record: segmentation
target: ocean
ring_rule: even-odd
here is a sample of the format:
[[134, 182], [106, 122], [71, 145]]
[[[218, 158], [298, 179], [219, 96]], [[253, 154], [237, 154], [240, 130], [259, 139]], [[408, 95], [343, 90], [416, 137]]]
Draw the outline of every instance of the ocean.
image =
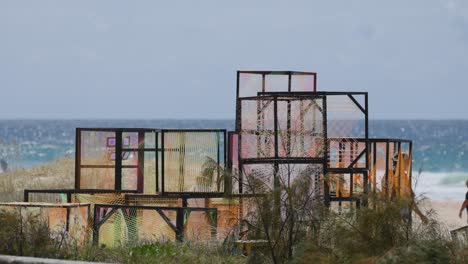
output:
[[[416, 185], [415, 190], [417, 194], [423, 194], [432, 199], [450, 199], [459, 200], [463, 199], [466, 189], [464, 182], [468, 177], [468, 120], [369, 120], [370, 137], [404, 138], [413, 140], [414, 158], [413, 166]], [[0, 158], [11, 169], [20, 168], [28, 168], [49, 162], [66, 155], [73, 156], [75, 148], [75, 127], [121, 127], [176, 128], [217, 128], [234, 130], [234, 120], [160, 120], [0, 120]], [[0, 170], [5, 164], [0, 164]]]

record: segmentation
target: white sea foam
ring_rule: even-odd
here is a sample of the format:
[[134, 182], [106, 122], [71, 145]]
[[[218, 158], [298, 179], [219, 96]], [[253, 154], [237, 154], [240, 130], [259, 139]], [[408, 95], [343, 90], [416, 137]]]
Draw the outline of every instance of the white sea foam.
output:
[[417, 171], [413, 171], [413, 187], [415, 191], [416, 195], [424, 195], [431, 199], [436, 200], [458, 200], [462, 201], [465, 197], [467, 190], [465, 186], [465, 181], [468, 180], [468, 172], [423, 172], [419, 176]]

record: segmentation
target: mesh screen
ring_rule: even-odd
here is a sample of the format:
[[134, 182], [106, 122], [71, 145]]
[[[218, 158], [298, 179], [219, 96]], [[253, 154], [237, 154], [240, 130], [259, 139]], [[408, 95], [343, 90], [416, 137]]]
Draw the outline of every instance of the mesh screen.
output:
[[158, 206], [175, 207], [181, 207], [182, 203], [181, 199], [177, 198], [172, 198], [153, 196], [128, 195], [126, 199], [127, 204], [134, 205]]
[[31, 202], [37, 202], [56, 203], [63, 203], [68, 202], [67, 199], [67, 194], [65, 193], [35, 193], [33, 192], [28, 194], [28, 201]]
[[[405, 197], [411, 197], [412, 193], [410, 174], [412, 169], [412, 154], [409, 148], [409, 143], [405, 142], [399, 143], [390, 141], [388, 144], [384, 142], [375, 142], [371, 143], [371, 149], [369, 157], [370, 161], [369, 176], [369, 182], [372, 189], [376, 192], [385, 192], [387, 187], [387, 195], [392, 196], [401, 195]], [[388, 147], [388, 157], [387, 154], [387, 145]], [[401, 147], [397, 146], [401, 143]], [[387, 163], [388, 165], [388, 172], [387, 169]]]
[[243, 166], [243, 172], [242, 170], [243, 178], [242, 185], [243, 193], [266, 193], [271, 191], [274, 187], [274, 173], [275, 169], [273, 164], [247, 164]]
[[115, 161], [110, 158], [111, 153], [115, 153], [115, 138], [116, 134], [115, 132], [101, 131], [81, 131], [81, 165], [115, 165]]
[[239, 138], [237, 133], [230, 132], [229, 135], [228, 161], [229, 160], [231, 167], [230, 187], [231, 187], [230, 191], [233, 193], [239, 193], [239, 168], [238, 143], [238, 138]]
[[220, 132], [164, 132], [164, 191], [169, 192], [222, 192], [224, 189], [220, 174], [218, 169], [213, 170], [211, 175], [204, 175], [204, 164], [211, 161], [224, 167], [224, 156], [221, 155], [224, 144], [220, 139]]
[[294, 98], [280, 97], [277, 103], [278, 127], [278, 133], [279, 157], [315, 158], [324, 156], [324, 147], [323, 140], [324, 136], [323, 119], [323, 103], [322, 99], [302, 98]]
[[295, 185], [299, 185], [308, 186], [309, 191], [313, 196], [317, 196], [321, 194], [322, 177], [323, 171], [323, 166], [318, 164], [279, 164], [278, 169], [277, 175], [281, 185], [290, 188]]
[[115, 189], [115, 168], [82, 168], [80, 174], [80, 189], [102, 189], [111, 190]]
[[52, 238], [53, 238], [60, 234], [69, 233], [68, 239], [74, 239], [79, 245], [89, 238], [90, 232], [88, 220], [89, 218], [89, 205], [85, 204], [69, 203], [60, 203], [56, 204], [52, 203], [28, 202], [29, 203], [21, 202], [15, 202], [13, 203], [6, 203], [0, 204], [0, 210], [18, 214], [21, 214], [22, 223], [26, 223], [28, 218], [31, 217], [38, 218], [46, 223], [50, 229]]
[[242, 100], [240, 105], [241, 109], [240, 129], [241, 139], [241, 158], [245, 159], [250, 158], [255, 158], [274, 157], [274, 101], [271, 99], [265, 99], [261, 98], [257, 100]]
[[365, 142], [359, 142], [358, 139], [348, 138], [341, 138], [337, 139], [329, 139], [329, 168], [366, 168], [366, 157], [365, 152], [363, 153], [366, 149]]
[[[210, 240], [216, 233], [216, 209], [185, 208], [157, 207], [118, 207], [103, 205], [98, 205], [96, 217], [98, 243], [108, 246], [113, 246], [131, 243], [136, 243], [147, 242], [157, 240], [176, 240], [178, 230], [183, 230], [182, 236], [184, 240]], [[182, 222], [178, 223], [177, 218], [178, 214], [181, 214]]]
[[369, 178], [369, 182], [372, 187], [374, 191], [378, 192], [382, 191], [385, 185], [386, 165], [386, 143], [377, 143], [370, 145], [372, 146], [371, 151], [369, 156], [370, 160]]
[[257, 96], [259, 92], [288, 92], [289, 90], [295, 92], [307, 92], [314, 91], [316, 83], [316, 76], [314, 73], [304, 74], [296, 74], [292, 73], [289, 77], [289, 73], [285, 72], [278, 72], [264, 73], [258, 72], [260, 73], [239, 73], [239, 83], [238, 87], [239, 91], [239, 97]]
[[[266, 97], [259, 97], [255, 99], [242, 99], [240, 102], [241, 113], [240, 124], [238, 124], [241, 136], [241, 159], [258, 158], [270, 158], [275, 157], [275, 115], [278, 119], [278, 157], [289, 157], [310, 158], [323, 157], [325, 154], [323, 140], [324, 136], [323, 117], [323, 100], [318, 98], [304, 97], [277, 97], [277, 99]], [[276, 99], [277, 102], [277, 112], [275, 113], [274, 103]]]
[[[327, 137], [329, 138], [328, 147], [329, 147], [328, 151], [335, 162], [329, 164], [332, 166], [338, 166], [336, 164], [341, 164], [340, 166], [348, 167], [351, 162], [351, 155], [357, 157], [361, 151], [365, 149], [365, 144], [359, 144], [358, 139], [365, 138], [365, 134], [366, 116], [355, 102], [351, 99], [351, 95], [329, 95], [327, 98]], [[365, 107], [363, 100], [365, 99], [364, 95], [352, 95], [352, 96], [360, 106]], [[340, 159], [339, 158], [340, 153], [343, 157], [342, 163], [335, 161]], [[365, 154], [360, 164], [365, 164], [366, 156]], [[340, 150], [340, 143], [345, 147]]]
[[331, 197], [355, 197], [363, 194], [364, 188], [364, 175], [356, 173], [329, 173], [329, 189]]
[[314, 91], [314, 88], [316, 88], [316, 75], [292, 75], [291, 78], [291, 91], [296, 92], [307, 92]]
[[184, 224], [185, 225], [184, 229], [184, 238], [187, 240], [197, 241], [204, 240], [210, 240], [216, 233], [216, 227], [213, 227], [211, 223], [215, 222], [216, 215], [209, 212], [199, 211], [191, 211], [186, 211], [187, 219]]
[[[157, 133], [154, 131], [149, 132], [145, 130], [131, 131], [122, 131], [123, 129], [113, 129], [117, 131], [104, 131], [90, 128], [78, 130], [81, 144], [78, 158], [79, 166], [78, 168], [80, 177], [79, 186], [80, 189], [103, 189], [112, 190], [116, 188], [115, 178], [116, 172], [116, 153], [121, 152], [122, 167], [121, 172], [122, 177], [120, 183], [121, 189], [132, 190], [137, 190], [141, 192], [156, 193], [156, 137]], [[122, 141], [121, 146], [116, 146], [117, 142], [118, 133], [121, 133]]]
[[[130, 243], [147, 242], [157, 240], [175, 240], [175, 233], [156, 210], [152, 210], [116, 209], [113, 213], [112, 208], [103, 208], [99, 212], [99, 217], [103, 218], [111, 213], [113, 214], [99, 227], [99, 242], [98, 240], [99, 245], [114, 246]], [[164, 214], [172, 221], [175, 223], [175, 212], [173, 211], [164, 210]]]
[[207, 207], [217, 209], [217, 239], [224, 239], [230, 234], [234, 233], [241, 217], [240, 212], [240, 203], [241, 205], [240, 199], [210, 198]]

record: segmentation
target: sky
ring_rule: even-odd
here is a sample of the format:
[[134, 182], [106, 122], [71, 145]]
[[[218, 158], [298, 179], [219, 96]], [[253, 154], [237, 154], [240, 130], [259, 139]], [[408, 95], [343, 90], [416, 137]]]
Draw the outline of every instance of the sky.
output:
[[236, 70], [286, 70], [318, 72], [318, 91], [369, 91], [370, 119], [468, 119], [468, 0], [320, 1], [109, 1], [43, 1], [0, 0], [0, 119], [86, 119], [113, 118], [136, 119], [233, 119], [235, 114]]

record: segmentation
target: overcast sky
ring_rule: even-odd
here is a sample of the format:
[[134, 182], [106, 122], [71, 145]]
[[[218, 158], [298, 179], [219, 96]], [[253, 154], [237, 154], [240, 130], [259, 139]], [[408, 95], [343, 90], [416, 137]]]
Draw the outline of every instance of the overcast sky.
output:
[[1, 0], [0, 5], [0, 118], [234, 118], [236, 69], [314, 71], [318, 73], [318, 90], [339, 90], [369, 91], [371, 119], [468, 119], [468, 4], [467, 0], [367, 1], [185, 1], [39, 1]]

